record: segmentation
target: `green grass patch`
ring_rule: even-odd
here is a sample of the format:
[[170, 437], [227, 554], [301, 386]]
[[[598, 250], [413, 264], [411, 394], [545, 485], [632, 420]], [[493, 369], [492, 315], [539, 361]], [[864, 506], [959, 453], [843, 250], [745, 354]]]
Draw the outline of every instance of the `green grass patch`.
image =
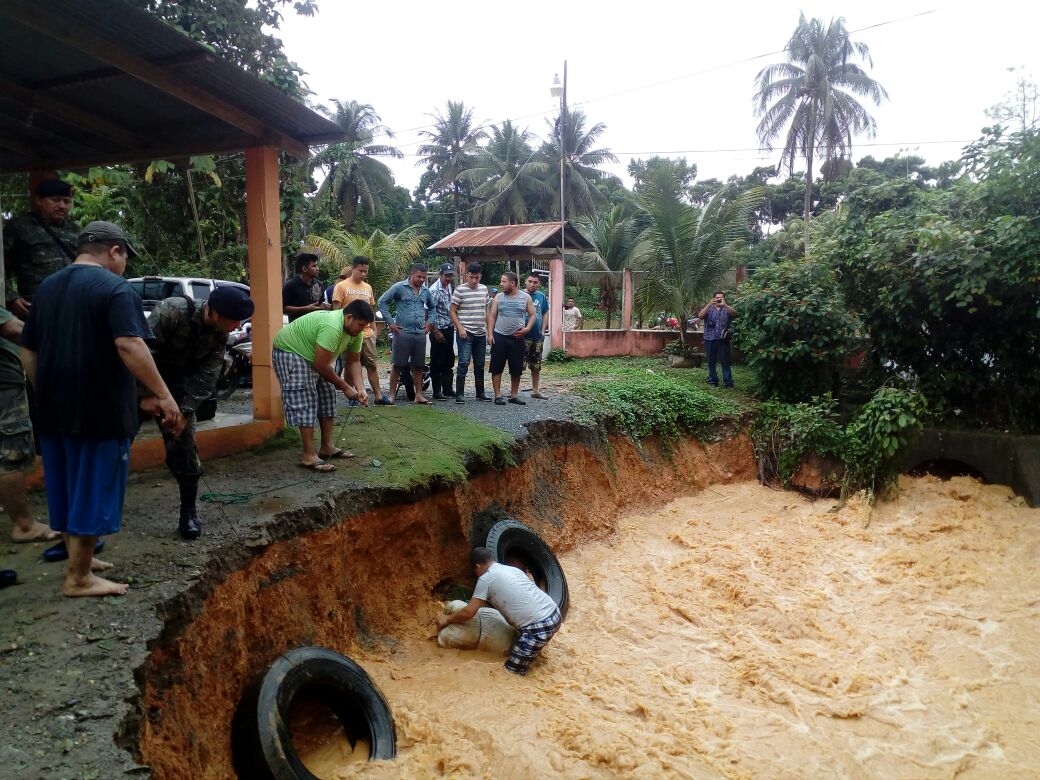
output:
[[499, 467], [513, 465], [511, 451], [512, 437], [505, 432], [459, 415], [419, 406], [402, 405], [391, 407], [355, 408], [348, 414], [347, 409], [338, 414], [335, 431], [337, 445], [355, 452], [355, 459], [335, 461], [339, 474], [380, 486], [403, 487], [437, 478], [452, 482], [466, 479], [466, 459], [477, 458], [490, 462]]

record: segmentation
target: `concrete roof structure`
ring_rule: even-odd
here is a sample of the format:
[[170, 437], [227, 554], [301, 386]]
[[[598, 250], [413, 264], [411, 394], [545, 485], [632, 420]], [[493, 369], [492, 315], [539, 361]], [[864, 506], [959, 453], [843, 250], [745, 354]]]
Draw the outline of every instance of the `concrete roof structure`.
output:
[[3, 0], [0, 4], [0, 173], [62, 169], [230, 151], [262, 146], [278, 148], [305, 160], [309, 145], [339, 141], [343, 134], [333, 122], [227, 61], [158, 18], [118, 0]]

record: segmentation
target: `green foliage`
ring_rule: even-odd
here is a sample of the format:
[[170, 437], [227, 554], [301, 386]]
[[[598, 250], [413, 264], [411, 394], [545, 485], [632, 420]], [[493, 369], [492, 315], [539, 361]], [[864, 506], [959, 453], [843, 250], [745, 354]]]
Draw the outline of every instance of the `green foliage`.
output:
[[920, 430], [925, 413], [925, 400], [918, 394], [883, 386], [877, 390], [869, 402], [862, 406], [846, 425], [840, 418], [837, 402], [829, 393], [806, 402], [789, 404], [773, 401], [763, 403], [750, 433], [763, 474], [770, 479], [777, 479], [787, 486], [809, 454], [838, 462], [838, 473], [829, 476], [843, 496], [863, 490], [877, 496], [884, 496], [893, 488], [898, 472], [898, 456]]
[[846, 305], [833, 272], [820, 262], [784, 262], [760, 269], [741, 287], [733, 304], [740, 316], [734, 321], [734, 340], [757, 375], [767, 395], [786, 401], [800, 401], [832, 390], [836, 371], [860, 344], [857, 334], [859, 322]]
[[662, 350], [664, 354], [669, 355], [690, 356], [698, 353], [693, 349], [692, 345], [687, 345], [681, 338], [677, 338], [667, 343]]
[[565, 349], [559, 348], [552, 348], [545, 359], [545, 362], [555, 364], [565, 363], [572, 360]]
[[590, 381], [577, 386], [577, 392], [590, 401], [583, 414], [590, 419], [601, 419], [607, 426], [636, 440], [656, 436], [666, 443], [675, 440], [683, 433], [703, 437], [719, 422], [735, 419], [740, 410], [737, 404], [697, 388], [662, 369], [660, 373], [654, 372], [633, 373], [622, 380]]
[[968, 149], [965, 160], [974, 178], [963, 178], [946, 190], [922, 190], [907, 182], [886, 181], [850, 191], [843, 214], [819, 240], [817, 258], [835, 268], [847, 302], [859, 312], [872, 344], [872, 360], [878, 371], [912, 380], [938, 416], [948, 421], [1027, 433], [1040, 431], [1040, 225], [1036, 218], [1036, 204], [1040, 202], [1040, 137], [1035, 131], [1005, 138], [996, 129]]
[[409, 264], [415, 261], [424, 251], [428, 238], [420, 232], [422, 226], [414, 225], [396, 234], [387, 235], [377, 230], [367, 238], [350, 233], [338, 228], [328, 228], [321, 234], [310, 234], [306, 239], [307, 244], [316, 248], [321, 256], [329, 261], [335, 275], [343, 268], [349, 267], [354, 256], [362, 255], [370, 258], [369, 274], [366, 281], [371, 285], [377, 297], [394, 283], [404, 278]]

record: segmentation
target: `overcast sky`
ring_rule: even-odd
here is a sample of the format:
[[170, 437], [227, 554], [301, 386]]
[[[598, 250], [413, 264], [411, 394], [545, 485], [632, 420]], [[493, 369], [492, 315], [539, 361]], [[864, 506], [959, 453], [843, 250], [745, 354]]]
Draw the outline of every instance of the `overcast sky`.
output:
[[752, 104], [755, 74], [766, 64], [783, 60], [781, 51], [797, 23], [799, 11], [826, 19], [843, 15], [854, 40], [868, 44], [874, 65], [868, 72], [888, 90], [889, 101], [870, 109], [878, 124], [877, 138], [855, 138], [853, 159], [917, 153], [933, 164], [958, 157], [961, 146], [977, 138], [987, 121], [983, 110], [1002, 99], [1017, 77], [1006, 70], [1015, 66], [1040, 81], [1040, 4], [1034, 0], [973, 2], [785, 2], [680, 3], [656, 0], [624, 4], [535, 0], [514, 6], [469, 0], [440, 3], [394, 1], [365, 6], [342, 0], [319, 0], [319, 15], [309, 18], [287, 14], [280, 32], [288, 57], [304, 68], [314, 102], [352, 99], [371, 104], [397, 136], [391, 141], [408, 156], [390, 163], [399, 184], [413, 189], [422, 171], [417, 163], [418, 129], [431, 123], [430, 114], [450, 100], [463, 100], [480, 122], [497, 123], [509, 118], [544, 138], [559, 102], [548, 93], [552, 80], [568, 60], [568, 104], [583, 109], [591, 121], [607, 125], [599, 146], [610, 148], [621, 161], [610, 169], [631, 183], [624, 169], [632, 157], [683, 156], [698, 166], [700, 179], [748, 174], [755, 166], [775, 163], [780, 155], [759, 150]]

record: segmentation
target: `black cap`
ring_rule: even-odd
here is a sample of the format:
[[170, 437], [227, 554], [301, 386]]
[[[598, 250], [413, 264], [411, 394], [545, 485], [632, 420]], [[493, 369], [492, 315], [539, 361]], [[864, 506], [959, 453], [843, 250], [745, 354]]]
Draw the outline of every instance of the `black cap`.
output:
[[455, 269], [453, 264], [449, 263], [443, 263], [440, 268], [440, 273], [455, 274]]
[[224, 285], [216, 287], [210, 295], [207, 302], [211, 309], [219, 315], [228, 319], [239, 321], [246, 319], [252, 316], [254, 312], [254, 303], [246, 290], [234, 286]]
[[36, 196], [43, 198], [56, 196], [63, 197], [72, 195], [72, 186], [66, 182], [55, 178], [41, 180], [36, 186], [35, 191]]
[[126, 247], [129, 255], [135, 257], [140, 256], [130, 243], [122, 229], [114, 223], [103, 221], [94, 221], [85, 226], [79, 236], [78, 241], [79, 245], [96, 242], [122, 242]]

